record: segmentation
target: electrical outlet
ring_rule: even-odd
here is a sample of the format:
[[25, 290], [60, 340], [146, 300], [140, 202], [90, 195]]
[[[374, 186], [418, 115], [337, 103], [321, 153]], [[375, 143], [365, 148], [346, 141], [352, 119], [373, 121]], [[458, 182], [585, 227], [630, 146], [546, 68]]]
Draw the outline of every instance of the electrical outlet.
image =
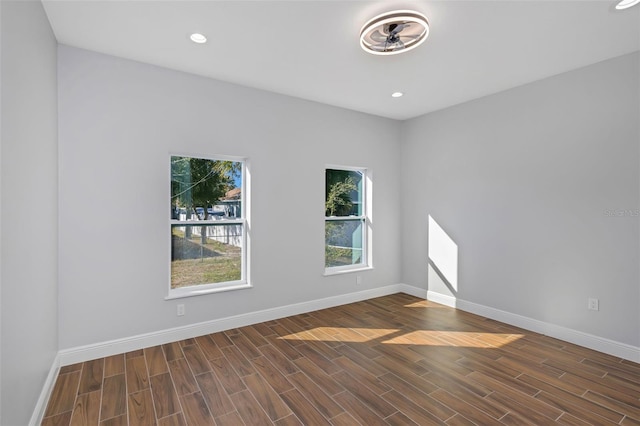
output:
[[599, 300], [596, 298], [589, 298], [588, 301], [588, 309], [598, 311], [599, 309]]
[[357, 275], [356, 278], [356, 285], [362, 285], [362, 277], [361, 275]]
[[185, 305], [183, 304], [178, 304], [177, 307], [177, 316], [184, 316], [185, 314]]

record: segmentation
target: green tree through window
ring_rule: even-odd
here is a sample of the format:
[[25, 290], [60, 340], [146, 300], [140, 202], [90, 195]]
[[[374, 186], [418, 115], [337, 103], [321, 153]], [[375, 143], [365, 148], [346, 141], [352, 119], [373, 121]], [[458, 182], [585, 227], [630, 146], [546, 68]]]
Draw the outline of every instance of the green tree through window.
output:
[[366, 235], [367, 231], [365, 211], [365, 170], [326, 169], [325, 182], [325, 268], [346, 269], [365, 266], [367, 262], [366, 253]]
[[230, 282], [242, 281], [244, 276], [245, 223], [242, 213], [242, 189], [243, 163], [239, 161], [171, 156], [171, 289], [208, 285]]

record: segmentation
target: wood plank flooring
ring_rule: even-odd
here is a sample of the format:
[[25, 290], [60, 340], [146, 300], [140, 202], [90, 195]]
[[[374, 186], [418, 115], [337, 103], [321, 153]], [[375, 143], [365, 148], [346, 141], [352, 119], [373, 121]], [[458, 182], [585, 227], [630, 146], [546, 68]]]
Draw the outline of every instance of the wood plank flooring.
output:
[[578, 425], [640, 425], [640, 365], [404, 294], [397, 294], [249, 326], [68, 366], [61, 368], [42, 425], [365, 425], [540, 425], [553, 424]]

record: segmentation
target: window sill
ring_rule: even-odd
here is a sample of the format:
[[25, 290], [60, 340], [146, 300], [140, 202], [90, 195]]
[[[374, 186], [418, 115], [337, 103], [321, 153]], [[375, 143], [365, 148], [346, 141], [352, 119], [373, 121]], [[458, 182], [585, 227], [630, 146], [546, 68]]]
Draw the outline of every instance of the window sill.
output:
[[170, 290], [170, 293], [163, 299], [170, 300], [205, 295], [223, 292], [239, 290], [252, 288], [253, 286], [248, 283], [238, 283], [229, 285], [211, 288], [205, 288], [201, 289], [195, 288], [191, 288], [176, 290]]
[[323, 276], [331, 276], [344, 274], [371, 270], [375, 269], [371, 266], [360, 266], [362, 267], [358, 267], [343, 269], [325, 269]]

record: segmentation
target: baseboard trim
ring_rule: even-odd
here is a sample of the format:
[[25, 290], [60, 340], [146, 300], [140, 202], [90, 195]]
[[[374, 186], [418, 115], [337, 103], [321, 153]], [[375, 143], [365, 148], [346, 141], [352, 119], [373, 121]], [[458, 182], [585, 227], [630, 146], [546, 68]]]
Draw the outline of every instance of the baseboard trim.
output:
[[432, 291], [427, 291], [426, 299], [435, 303], [441, 304], [450, 307], [457, 308], [456, 303], [457, 299], [453, 296], [445, 295]]
[[410, 294], [410, 286], [399, 284], [392, 285], [305, 302], [238, 315], [139, 335], [88, 345], [61, 350], [59, 353], [60, 365], [63, 366], [150, 347], [235, 328], [337, 306], [401, 292], [406, 292]]
[[60, 355], [56, 354], [40, 394], [29, 423], [30, 426], [34, 426], [41, 425], [44, 417], [45, 411], [56, 381], [60, 368]]
[[564, 327], [505, 311], [456, 298], [452, 296], [440, 294], [432, 291], [427, 291], [427, 299], [431, 301], [512, 325], [581, 346], [618, 357], [635, 362], [640, 363], [640, 347], [637, 347]]
[[401, 283], [399, 284], [398, 285], [398, 291], [404, 293], [411, 295], [418, 298], [427, 299], [427, 293], [428, 293], [426, 289], [418, 288], [407, 284]]

